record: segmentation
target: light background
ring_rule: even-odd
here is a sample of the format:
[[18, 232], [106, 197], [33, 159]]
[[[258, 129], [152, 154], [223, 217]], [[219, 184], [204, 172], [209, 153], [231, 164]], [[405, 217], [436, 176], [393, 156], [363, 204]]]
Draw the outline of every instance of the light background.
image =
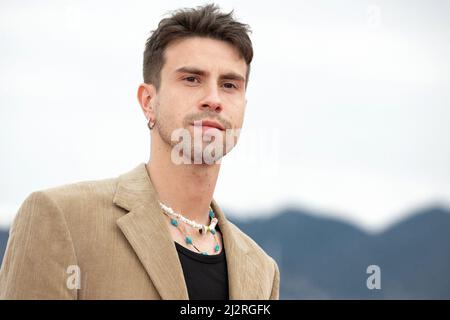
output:
[[[404, 217], [414, 209], [434, 203], [450, 206], [450, 1], [217, 1], [225, 11], [235, 9], [236, 17], [251, 26], [255, 53], [247, 96], [248, 104], [242, 139], [236, 148], [224, 160], [214, 197], [225, 210], [241, 217], [267, 216], [286, 206], [297, 206], [314, 210], [320, 214], [346, 220], [372, 231], [379, 230]], [[142, 54], [146, 38], [166, 12], [177, 8], [201, 5], [204, 1], [0, 1], [0, 141], [1, 155], [0, 178], [0, 226], [8, 226], [26, 196], [36, 190], [78, 181], [113, 177], [147, 161], [149, 154], [149, 133], [136, 98], [137, 87], [141, 81]]]

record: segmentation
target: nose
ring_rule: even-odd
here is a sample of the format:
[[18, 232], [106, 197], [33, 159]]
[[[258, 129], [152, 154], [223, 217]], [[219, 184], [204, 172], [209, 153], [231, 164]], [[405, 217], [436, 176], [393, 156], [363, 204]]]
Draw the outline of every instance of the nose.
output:
[[211, 85], [204, 89], [206, 90], [205, 94], [203, 98], [200, 102], [200, 107], [202, 110], [207, 108], [211, 111], [213, 111], [219, 113], [223, 109], [222, 102], [221, 100], [219, 91], [216, 85]]

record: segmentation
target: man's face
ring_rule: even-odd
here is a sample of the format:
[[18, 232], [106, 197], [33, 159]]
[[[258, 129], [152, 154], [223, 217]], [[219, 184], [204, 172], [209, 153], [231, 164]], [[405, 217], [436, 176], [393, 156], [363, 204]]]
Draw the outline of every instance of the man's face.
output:
[[[203, 135], [210, 133], [222, 136], [224, 149], [226, 141], [226, 130], [242, 128], [246, 103], [245, 94], [245, 79], [247, 67], [244, 59], [239, 56], [237, 49], [226, 42], [209, 38], [193, 37], [178, 40], [170, 44], [165, 51], [165, 62], [161, 71], [160, 86], [153, 100], [156, 122], [155, 133], [159, 134], [163, 142], [173, 147], [179, 141], [172, 141], [171, 136], [173, 131], [180, 128], [186, 129], [194, 138], [194, 122], [211, 120], [219, 124], [224, 130], [211, 129], [210, 127], [203, 127]], [[229, 150], [224, 150], [220, 155], [225, 155]], [[196, 126], [196, 134], [202, 131]], [[194, 157], [194, 149], [190, 157]], [[208, 143], [204, 142], [202, 149]], [[236, 137], [233, 142], [238, 142]]]

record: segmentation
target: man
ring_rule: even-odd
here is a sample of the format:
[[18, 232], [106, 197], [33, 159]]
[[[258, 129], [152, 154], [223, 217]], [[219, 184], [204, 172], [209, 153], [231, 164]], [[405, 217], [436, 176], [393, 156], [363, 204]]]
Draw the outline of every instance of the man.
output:
[[138, 100], [147, 119], [151, 137], [151, 153], [149, 161], [116, 178], [99, 181], [82, 182], [33, 193], [23, 203], [10, 229], [10, 236], [0, 274], [0, 297], [8, 299], [279, 299], [279, 270], [277, 264], [252, 240], [227, 219], [213, 198], [220, 167], [220, 158], [232, 149], [238, 138], [237, 132], [242, 126], [246, 102], [245, 95], [253, 52], [247, 26], [238, 22], [229, 14], [222, 13], [213, 4], [194, 9], [179, 10], [161, 21], [146, 43], [143, 68], [144, 82], [138, 87]]

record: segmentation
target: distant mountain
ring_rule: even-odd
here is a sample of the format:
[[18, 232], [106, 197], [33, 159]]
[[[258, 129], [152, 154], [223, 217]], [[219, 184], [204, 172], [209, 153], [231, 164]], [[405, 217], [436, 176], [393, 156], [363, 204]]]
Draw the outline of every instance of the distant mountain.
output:
[[[406, 219], [396, 224], [385, 231], [374, 235], [368, 234], [353, 226], [333, 219], [320, 218], [310, 213], [295, 209], [285, 210], [278, 215], [271, 218], [244, 222], [234, 221], [241, 229], [257, 241], [279, 264], [281, 275], [281, 299], [386, 299], [450, 299], [450, 278], [448, 273], [450, 269], [450, 210], [437, 206], [414, 212]], [[365, 272], [369, 265], [378, 265], [381, 270], [381, 289], [369, 290], [365, 282], [370, 275]]]
[[[414, 211], [407, 219], [397, 223], [388, 229], [375, 235], [369, 234], [350, 224], [334, 219], [318, 217], [316, 214], [298, 209], [286, 209], [271, 217], [244, 221], [228, 217], [259, 244], [279, 263], [281, 277], [281, 287], [280, 298], [286, 299], [450, 299], [450, 220], [450, 210], [439, 206]], [[368, 290], [365, 282], [369, 276], [366, 272], [368, 265], [378, 265], [381, 270], [381, 289]], [[6, 245], [7, 231], [0, 231], [0, 262]]]
[[6, 248], [6, 247], [8, 236], [8, 231], [0, 229], [0, 265]]

